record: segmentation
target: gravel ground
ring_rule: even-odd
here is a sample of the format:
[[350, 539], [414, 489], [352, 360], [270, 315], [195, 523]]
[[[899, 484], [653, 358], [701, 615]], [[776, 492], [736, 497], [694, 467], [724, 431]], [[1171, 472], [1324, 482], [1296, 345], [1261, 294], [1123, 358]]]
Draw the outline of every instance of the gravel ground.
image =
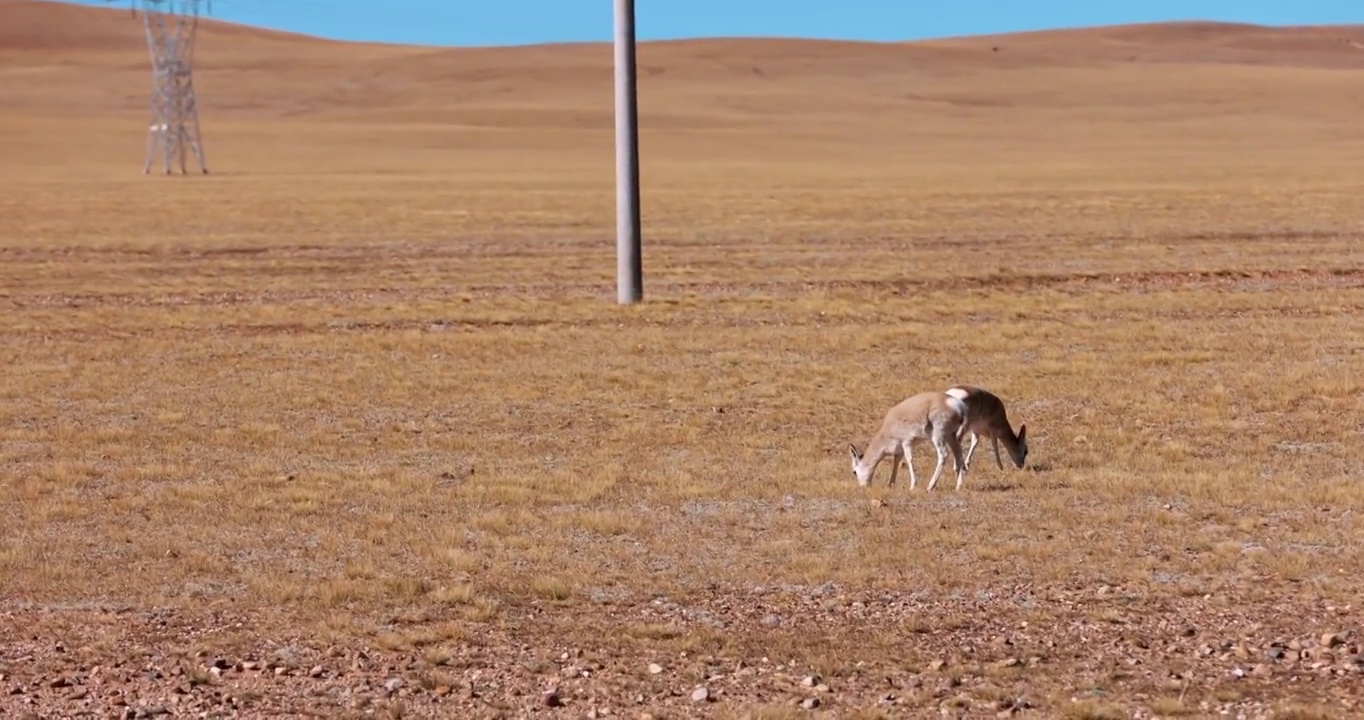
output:
[[[752, 716], [779, 708], [842, 715], [861, 708], [901, 717], [1008, 717], [1012, 716], [1131, 717], [1183, 714], [1255, 718], [1292, 708], [1326, 717], [1351, 715], [1364, 699], [1364, 658], [1354, 608], [1329, 606], [1286, 591], [1279, 601], [1243, 602], [1231, 597], [1160, 597], [1120, 588], [1009, 588], [978, 592], [970, 598], [925, 599], [906, 594], [853, 592], [829, 585], [714, 591], [692, 598], [517, 606], [487, 624], [470, 624], [468, 639], [447, 653], [385, 649], [348, 640], [328, 642], [292, 632], [286, 615], [195, 610], [9, 609], [0, 618], [6, 642], [0, 650], [0, 708], [11, 718], [122, 717], [649, 717]], [[651, 640], [625, 628], [676, 628]]]

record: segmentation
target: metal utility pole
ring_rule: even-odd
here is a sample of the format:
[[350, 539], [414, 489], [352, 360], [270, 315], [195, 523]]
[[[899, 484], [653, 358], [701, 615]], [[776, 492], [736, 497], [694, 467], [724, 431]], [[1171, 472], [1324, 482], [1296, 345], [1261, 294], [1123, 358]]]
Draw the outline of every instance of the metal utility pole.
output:
[[614, 0], [614, 29], [615, 110], [617, 217], [617, 286], [618, 304], [633, 304], [642, 301], [642, 274], [637, 102], [634, 0]]
[[192, 78], [195, 38], [201, 0], [134, 0], [134, 9], [141, 9], [151, 58], [153, 82], [151, 104], [151, 118], [147, 143], [144, 172], [149, 174], [158, 154], [162, 157], [165, 174], [171, 174], [174, 165], [178, 165], [181, 174], [187, 174], [187, 152], [192, 152], [202, 173], [208, 174], [201, 140], [197, 104]]

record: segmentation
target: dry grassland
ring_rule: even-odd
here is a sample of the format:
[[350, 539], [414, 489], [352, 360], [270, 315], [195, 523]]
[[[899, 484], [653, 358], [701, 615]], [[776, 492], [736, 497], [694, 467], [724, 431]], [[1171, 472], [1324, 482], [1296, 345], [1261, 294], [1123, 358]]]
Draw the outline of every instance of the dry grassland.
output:
[[[1360, 709], [1361, 467], [1364, 270], [1359, 249], [1364, 147], [1360, 131], [1364, 31], [1162, 26], [901, 45], [760, 41], [660, 43], [641, 47], [646, 304], [615, 306], [609, 52], [603, 45], [474, 51], [344, 45], [212, 25], [201, 33], [199, 86], [210, 177], [140, 176], [148, 69], [137, 26], [126, 14], [11, 2], [0, 11], [0, 629], [0, 707], [42, 714], [160, 707], [177, 715], [379, 711], [414, 716], [794, 716], [815, 705], [834, 716], [1150, 717], [1238, 711], [1247, 717], [1343, 717]], [[1030, 433], [1029, 467], [1001, 472], [982, 445], [961, 493], [885, 488], [885, 463], [868, 492], [854, 486], [845, 448], [868, 439], [887, 408], [910, 393], [962, 381], [993, 389]]]

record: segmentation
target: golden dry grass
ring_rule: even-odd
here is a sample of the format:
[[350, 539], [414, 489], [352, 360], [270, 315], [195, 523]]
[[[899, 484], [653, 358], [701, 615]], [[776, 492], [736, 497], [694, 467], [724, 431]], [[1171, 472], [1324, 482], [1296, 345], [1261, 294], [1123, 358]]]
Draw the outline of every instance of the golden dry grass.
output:
[[[0, 599], [10, 608], [162, 605], [245, 609], [305, 637], [356, 638], [424, 654], [430, 663], [484, 628], [515, 626], [531, 608], [550, 607], [556, 642], [780, 654], [841, 672], [860, 659], [896, 657], [906, 641], [890, 629], [808, 634], [748, 628], [716, 631], [611, 614], [603, 603], [693, 602], [763, 587], [822, 586], [984, 599], [1026, 588], [1082, 593], [1109, 584], [1151, 610], [1197, 596], [1265, 622], [1271, 599], [1353, 604], [1360, 594], [1361, 431], [1359, 198], [1364, 188], [1358, 114], [1364, 54], [1336, 32], [1154, 27], [903, 45], [737, 41], [648, 44], [641, 49], [646, 304], [614, 305], [609, 50], [602, 46], [470, 51], [346, 46], [211, 25], [203, 31], [198, 78], [210, 177], [141, 177], [146, 53], [126, 13], [0, 4], [0, 28], [66, 13], [83, 29], [40, 48], [1, 34], [0, 307]], [[889, 406], [911, 393], [957, 382], [990, 387], [1029, 428], [1030, 468], [1000, 473], [982, 445], [962, 493], [883, 488], [856, 489], [845, 446], [866, 441]], [[1174, 716], [1216, 693], [1067, 700], [1086, 680], [1055, 676], [1054, 711], [1095, 718], [1140, 705]], [[953, 619], [924, 617], [903, 632], [934, 635]], [[1305, 636], [1340, 627], [1318, 616], [1297, 622]], [[1046, 604], [1028, 611], [1035, 627], [1062, 617]], [[789, 707], [754, 704], [753, 717], [784, 717]]]

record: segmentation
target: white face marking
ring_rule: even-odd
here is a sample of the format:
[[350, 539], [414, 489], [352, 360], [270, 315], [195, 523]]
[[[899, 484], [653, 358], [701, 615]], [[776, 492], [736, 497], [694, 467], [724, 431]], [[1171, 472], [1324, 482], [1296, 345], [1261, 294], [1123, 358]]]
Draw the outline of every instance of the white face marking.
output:
[[853, 461], [853, 473], [858, 485], [864, 487], [868, 485], [870, 480], [870, 472], [863, 466], [862, 459], [858, 458]]
[[959, 400], [965, 400], [968, 395], [967, 391], [960, 388], [955, 388], [955, 387], [946, 391], [947, 394]]
[[868, 484], [870, 473], [863, 468], [863, 458], [862, 454], [857, 452], [854, 448], [850, 448], [850, 458], [853, 473], [858, 485], [864, 487]]

